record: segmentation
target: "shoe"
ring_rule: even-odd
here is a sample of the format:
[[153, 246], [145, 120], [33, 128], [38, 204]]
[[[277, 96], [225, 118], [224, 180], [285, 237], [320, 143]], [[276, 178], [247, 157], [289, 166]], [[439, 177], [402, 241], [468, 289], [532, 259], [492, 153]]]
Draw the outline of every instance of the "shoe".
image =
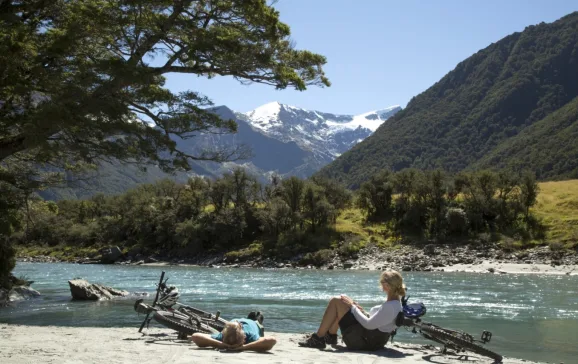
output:
[[257, 313], [257, 321], [262, 325], [263, 325], [264, 317], [260, 312], [259, 310]]
[[253, 311], [249, 313], [247, 318], [258, 322], [262, 325], [263, 325], [264, 317], [261, 313], [260, 311], [254, 312], [256, 311]]
[[338, 341], [338, 337], [337, 334], [331, 334], [327, 333], [324, 337], [325, 343], [329, 345], [337, 345]]
[[324, 349], [326, 346], [325, 339], [320, 337], [315, 333], [309, 335], [304, 341], [298, 342], [298, 345], [302, 347], [306, 347]]

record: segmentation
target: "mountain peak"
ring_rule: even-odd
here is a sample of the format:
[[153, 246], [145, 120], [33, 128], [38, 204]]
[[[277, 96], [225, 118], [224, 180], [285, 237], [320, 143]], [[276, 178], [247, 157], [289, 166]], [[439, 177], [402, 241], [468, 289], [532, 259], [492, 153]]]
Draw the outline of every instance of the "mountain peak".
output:
[[261, 106], [252, 111], [237, 114], [241, 119], [245, 120], [254, 128], [267, 135], [285, 142], [293, 141], [306, 150], [310, 150], [328, 162], [371, 134], [386, 120], [402, 109], [397, 105], [357, 115], [341, 115], [312, 110], [307, 110], [274, 101]]
[[399, 105], [394, 105], [387, 108], [373, 111], [353, 116], [352, 120], [348, 123], [343, 125], [349, 128], [356, 128], [360, 127], [368, 129], [373, 132], [386, 120], [392, 116], [396, 113], [402, 109]]
[[255, 126], [262, 130], [266, 130], [272, 127], [281, 125], [278, 117], [281, 110], [282, 106], [279, 102], [275, 101], [260, 106], [255, 109], [243, 114], [250, 119]]
[[254, 118], [265, 118], [277, 116], [282, 108], [282, 104], [276, 101], [275, 101], [262, 105], [251, 111], [246, 114]]

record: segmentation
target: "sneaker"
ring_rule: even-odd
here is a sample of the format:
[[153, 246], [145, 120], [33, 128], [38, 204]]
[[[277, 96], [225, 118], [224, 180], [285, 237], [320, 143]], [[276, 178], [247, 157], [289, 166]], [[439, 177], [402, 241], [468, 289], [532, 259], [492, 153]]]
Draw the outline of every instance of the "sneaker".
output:
[[325, 343], [329, 345], [337, 345], [338, 341], [338, 337], [337, 334], [331, 334], [327, 333], [324, 337]]
[[260, 311], [254, 312], [256, 311], [253, 311], [249, 313], [247, 318], [258, 322], [262, 325], [263, 325], [264, 317], [261, 313]]
[[324, 349], [326, 346], [325, 339], [320, 337], [315, 333], [312, 334], [305, 338], [305, 340], [298, 343], [298, 345], [302, 347], [306, 347]]
[[264, 317], [259, 310], [258, 312], [257, 310], [256, 317], [257, 315], [257, 320], [255, 321], [259, 322], [262, 326], [263, 325]]

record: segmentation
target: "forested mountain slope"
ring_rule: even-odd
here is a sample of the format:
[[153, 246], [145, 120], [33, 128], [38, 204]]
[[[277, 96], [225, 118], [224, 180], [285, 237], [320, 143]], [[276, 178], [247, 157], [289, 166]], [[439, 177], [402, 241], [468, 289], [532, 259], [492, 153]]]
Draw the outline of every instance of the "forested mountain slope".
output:
[[[510, 35], [480, 51], [462, 62], [433, 86], [411, 100], [406, 107], [378, 128], [375, 133], [321, 170], [318, 174], [338, 180], [351, 187], [356, 187], [380, 169], [398, 170], [409, 167], [424, 169], [440, 168], [452, 172], [479, 167], [510, 167], [535, 169], [541, 178], [575, 177], [578, 161], [569, 157], [577, 152], [578, 146], [566, 131], [576, 129], [576, 106], [575, 99], [578, 95], [578, 11], [551, 23], [527, 27], [523, 32]], [[533, 157], [528, 157], [528, 151], [536, 151], [546, 147], [547, 153], [534, 153]]]

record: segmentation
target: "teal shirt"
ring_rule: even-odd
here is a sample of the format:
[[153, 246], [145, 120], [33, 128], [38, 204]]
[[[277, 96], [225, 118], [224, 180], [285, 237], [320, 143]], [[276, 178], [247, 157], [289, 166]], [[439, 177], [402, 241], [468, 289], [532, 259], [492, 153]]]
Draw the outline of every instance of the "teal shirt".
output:
[[[247, 344], [256, 341], [260, 338], [260, 330], [258, 324], [254, 320], [248, 319], [234, 319], [230, 321], [236, 321], [241, 322], [243, 330], [245, 334], [245, 344]], [[222, 333], [218, 333], [211, 336], [214, 340], [222, 341]]]

